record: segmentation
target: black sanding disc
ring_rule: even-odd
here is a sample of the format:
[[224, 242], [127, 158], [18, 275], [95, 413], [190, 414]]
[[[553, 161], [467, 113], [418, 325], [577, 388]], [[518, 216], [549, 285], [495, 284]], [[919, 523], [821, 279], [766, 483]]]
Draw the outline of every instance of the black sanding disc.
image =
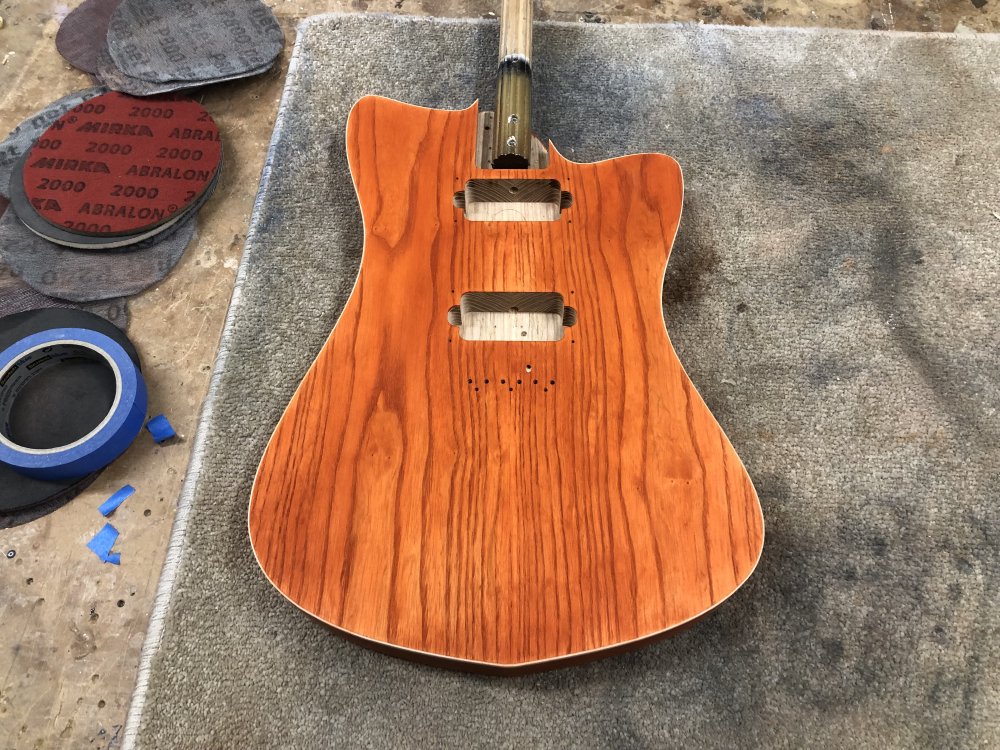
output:
[[117, 67], [106, 48], [99, 52], [97, 76], [105, 86], [113, 90], [142, 97], [189, 89], [264, 74], [273, 67], [273, 63], [269, 63], [259, 68], [220, 78], [198, 81], [182, 81], [152, 82], [129, 76]]
[[139, 250], [130, 252], [112, 251], [76, 250], [59, 246], [44, 239], [29, 230], [11, 208], [0, 219], [0, 257], [19, 277], [44, 294], [77, 302], [89, 301], [136, 294], [162, 280], [179, 261], [196, 231], [196, 217], [192, 215], [167, 237]]
[[[0, 528], [29, 520], [21, 515], [10, 516], [44, 504], [46, 510], [52, 510], [74, 497], [96, 478], [97, 472], [81, 479], [52, 482], [33, 479], [20, 474], [4, 464], [0, 464]], [[140, 365], [138, 354], [132, 344], [122, 331], [101, 317], [80, 310], [64, 309], [47, 309], [16, 314], [0, 319], [0, 351], [31, 334], [54, 328], [65, 327], [87, 328], [106, 335], [120, 345], [136, 365]], [[53, 421], [39, 418], [21, 426], [23, 434], [18, 439], [43, 445], [58, 444], [68, 431], [72, 434], [93, 419], [95, 415], [79, 410], [71, 410], [60, 414], [58, 419]], [[78, 387], [93, 388], [93, 393], [84, 394], [99, 406], [114, 398], [114, 382], [109, 383], [98, 374], [77, 372]], [[38, 402], [35, 406], [40, 413], [45, 407], [45, 394], [40, 392], [34, 396]], [[73, 373], [66, 370], [57, 377], [70, 378]], [[83, 421], [74, 425], [74, 419]]]
[[79, 308], [98, 315], [126, 331], [128, 327], [128, 316], [127, 299], [121, 297], [82, 303], [76, 303], [42, 294], [25, 282], [8, 267], [0, 262], [0, 317], [22, 312], [46, 308]]
[[173, 221], [194, 205], [217, 176], [223, 154], [219, 130], [209, 113], [195, 100], [179, 94], [142, 99], [111, 91], [74, 107], [59, 118], [34, 143], [22, 163], [22, 187], [35, 212], [52, 225], [75, 233], [103, 237], [134, 236]]
[[113, 12], [122, 0], [83, 0], [85, 1], [67, 15], [58, 29], [55, 40], [57, 50], [70, 64], [82, 71], [93, 74], [97, 72], [97, 59], [99, 51], [106, 46], [107, 29]]
[[161, 0], [123, 0], [113, 13], [107, 35], [108, 50], [117, 67], [127, 75], [148, 81], [203, 81], [219, 79], [270, 65], [280, 53], [284, 42], [283, 34], [271, 10], [261, 0], [220, 0], [187, 4], [183, 13], [175, 5]]
[[0, 144], [0, 193], [7, 197], [12, 173], [17, 162], [27, 153], [38, 138], [57, 120], [66, 112], [72, 108], [107, 91], [105, 87], [95, 87], [74, 92], [55, 101], [19, 124]]

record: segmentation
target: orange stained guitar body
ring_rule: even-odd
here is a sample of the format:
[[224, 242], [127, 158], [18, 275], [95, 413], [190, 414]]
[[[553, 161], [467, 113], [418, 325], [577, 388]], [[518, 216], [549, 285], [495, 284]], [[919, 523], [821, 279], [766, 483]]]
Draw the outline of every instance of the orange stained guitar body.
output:
[[[538, 171], [479, 170], [475, 160], [477, 108], [441, 112], [368, 96], [357, 103], [349, 118], [346, 147], [364, 218], [365, 246], [358, 281], [337, 325], [294, 396], [269, 443], [254, 484], [248, 520], [253, 548], [268, 579], [293, 603], [349, 637], [379, 650], [462, 669], [506, 673], [547, 668], [635, 646], [691, 622], [729, 597], [751, 574], [762, 550], [763, 520], [756, 493], [737, 454], [688, 378], [667, 337], [660, 304], [664, 271], [682, 208], [682, 177], [677, 163], [665, 155], [643, 154], [583, 165], [567, 161], [550, 146], [550, 165]], [[466, 291], [558, 291], [578, 316], [560, 341], [475, 341], [463, 339], [447, 314]], [[574, 201], [555, 221], [470, 221], [452, 201], [470, 178], [555, 178]]]

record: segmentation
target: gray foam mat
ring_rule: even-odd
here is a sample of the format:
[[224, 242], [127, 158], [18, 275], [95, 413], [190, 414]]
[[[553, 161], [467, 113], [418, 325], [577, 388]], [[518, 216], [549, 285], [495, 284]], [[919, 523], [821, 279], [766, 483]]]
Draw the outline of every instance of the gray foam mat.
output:
[[[365, 233], [344, 147], [344, 120], [359, 95], [378, 94], [429, 107], [462, 108], [495, 90], [497, 24], [363, 15], [322, 16], [302, 24], [171, 542], [122, 748], [414, 747], [509, 748], [980, 748], [1000, 746], [1000, 410], [997, 184], [1000, 144], [991, 125], [1000, 122], [997, 37], [686, 25], [536, 24], [536, 126], [573, 160], [590, 161], [639, 152], [669, 152], [684, 167], [685, 212], [663, 290], [668, 331], [683, 364], [742, 457], [761, 495], [768, 532], [760, 565], [745, 587], [702, 621], [672, 639], [593, 664], [508, 679], [451, 672], [401, 661], [346, 642], [283, 598], [262, 575], [247, 538], [247, 505], [255, 470], [276, 422], [324, 342], [354, 284]], [[408, 408], [397, 385], [383, 382], [388, 410]], [[609, 218], [600, 231], [627, 231]]]

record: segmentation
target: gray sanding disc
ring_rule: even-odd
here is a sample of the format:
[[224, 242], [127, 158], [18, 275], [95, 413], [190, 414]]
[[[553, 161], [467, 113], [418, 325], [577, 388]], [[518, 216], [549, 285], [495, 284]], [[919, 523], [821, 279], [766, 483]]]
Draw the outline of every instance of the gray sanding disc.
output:
[[33, 288], [21, 279], [7, 266], [0, 262], [0, 317], [26, 311], [47, 308], [73, 308], [82, 309], [102, 317], [123, 330], [127, 330], [128, 324], [127, 300], [122, 297], [83, 303], [76, 303], [44, 295]]
[[259, 75], [267, 72], [273, 65], [273, 61], [259, 68], [220, 78], [202, 81], [181, 81], [153, 82], [130, 76], [117, 67], [106, 47], [98, 52], [97, 71], [96, 75], [107, 88], [136, 96], [148, 96], [182, 90]]
[[123, 0], [113, 13], [107, 32], [108, 50], [117, 67], [127, 75], [152, 82], [217, 80], [270, 65], [280, 53], [284, 42], [283, 34], [271, 10], [261, 0], [207, 0], [186, 4], [182, 11], [178, 4], [159, 0]]
[[196, 219], [193, 215], [168, 237], [144, 249], [128, 252], [114, 251], [74, 250], [51, 243], [30, 231], [18, 218], [13, 210], [8, 210], [0, 219], [0, 257], [18, 276], [43, 294], [76, 302], [92, 301], [136, 294], [163, 279], [179, 261], [196, 232]]
[[55, 40], [57, 51], [75, 68], [92, 74], [97, 72], [97, 56], [99, 51], [106, 46], [107, 29], [113, 12], [122, 0], [84, 0], [84, 2], [67, 15], [58, 29]]
[[71, 93], [53, 102], [18, 125], [0, 144], [0, 192], [5, 198], [9, 197], [7, 193], [14, 167], [24, 154], [28, 151], [38, 138], [49, 126], [70, 109], [85, 101], [106, 92], [105, 87], [95, 87]]

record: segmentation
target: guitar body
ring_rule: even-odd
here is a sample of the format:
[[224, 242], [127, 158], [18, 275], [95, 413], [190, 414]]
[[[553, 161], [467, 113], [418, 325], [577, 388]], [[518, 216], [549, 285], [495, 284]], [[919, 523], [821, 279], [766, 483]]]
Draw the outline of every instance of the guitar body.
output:
[[[528, 175], [556, 179], [574, 200], [556, 221], [469, 221], [452, 201], [469, 179], [504, 177], [505, 171], [478, 169], [475, 158], [477, 109], [441, 112], [368, 96], [357, 103], [349, 119], [346, 147], [364, 218], [365, 246], [358, 281], [337, 324], [284, 413], [262, 459], [252, 492], [248, 525], [255, 554], [266, 575], [286, 598], [346, 636], [379, 650], [462, 669], [506, 673], [542, 669], [606, 654], [663, 636], [703, 615], [731, 595], [751, 574], [762, 550], [763, 520], [756, 493], [737, 454], [688, 378], [667, 337], [661, 309], [663, 274], [682, 208], [682, 177], [675, 160], [649, 153], [584, 165], [567, 161], [551, 147], [549, 165]], [[447, 315], [465, 291], [558, 291], [578, 316], [561, 341], [472, 341], [463, 339]]]

